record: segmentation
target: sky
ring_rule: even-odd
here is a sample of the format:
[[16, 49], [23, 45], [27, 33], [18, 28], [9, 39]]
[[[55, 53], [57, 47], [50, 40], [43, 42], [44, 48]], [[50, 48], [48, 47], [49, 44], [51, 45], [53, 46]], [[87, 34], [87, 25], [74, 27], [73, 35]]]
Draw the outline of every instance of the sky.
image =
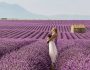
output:
[[0, 2], [6, 2], [11, 4], [15, 4], [19, 5], [24, 8], [28, 11], [32, 13], [33, 13], [41, 15], [89, 15], [90, 17], [90, 0], [0, 0]]

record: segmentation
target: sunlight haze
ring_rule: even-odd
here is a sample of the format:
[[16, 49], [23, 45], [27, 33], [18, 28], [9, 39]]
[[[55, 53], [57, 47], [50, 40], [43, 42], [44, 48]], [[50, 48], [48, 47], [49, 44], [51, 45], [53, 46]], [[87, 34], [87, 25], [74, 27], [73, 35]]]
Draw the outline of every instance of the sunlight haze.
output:
[[4, 2], [12, 4], [16, 4], [19, 5], [24, 8], [28, 11], [32, 13], [43, 15], [90, 15], [90, 0], [0, 0], [0, 2]]

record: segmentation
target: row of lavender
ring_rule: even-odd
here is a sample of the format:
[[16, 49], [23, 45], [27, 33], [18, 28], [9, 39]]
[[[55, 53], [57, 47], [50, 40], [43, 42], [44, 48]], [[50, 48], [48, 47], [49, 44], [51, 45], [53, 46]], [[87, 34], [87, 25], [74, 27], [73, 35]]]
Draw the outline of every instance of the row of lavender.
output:
[[[23, 39], [26, 38], [31, 39], [29, 38], [40, 39], [46, 39], [47, 35], [51, 32], [45, 31], [40, 31], [36, 30], [38, 31], [32, 30], [11, 30], [5, 29], [7, 30], [0, 30], [0, 38], [12, 38], [16, 39], [19, 38]], [[89, 32], [85, 33], [81, 34], [83, 33], [76, 33], [64, 32], [60, 32], [58, 35], [58, 39], [90, 39], [90, 33]]]
[[[51, 25], [49, 26], [53, 25], [57, 26], [56, 25], [58, 26], [59, 25], [63, 25], [64, 24], [65, 25], [78, 24], [78, 23], [81, 24], [79, 23], [83, 24], [90, 25], [90, 20], [0, 20], [0, 26], [4, 25], [15, 25], [13, 26], [18, 25], [23, 25], [21, 24], [25, 25], [29, 25], [27, 26], [31, 25], [29, 26], [34, 25], [40, 25], [38, 24], [42, 25]], [[14, 24], [12, 24], [12, 23], [13, 23]], [[44, 24], [42, 24], [42, 23], [43, 23]]]
[[[71, 26], [64, 26], [66, 25], [60, 26], [62, 25], [55, 26], [51, 26], [49, 25], [45, 26], [45, 24], [43, 25], [39, 25], [35, 26], [37, 25], [31, 26], [0, 26], [0, 29], [16, 29], [25, 30], [23, 29], [30, 30], [34, 30], [38, 31], [36, 30], [41, 31], [47, 31], [47, 32], [51, 30], [53, 28], [51, 27], [56, 27], [57, 28], [59, 32], [71, 32]], [[90, 31], [89, 27], [87, 25], [86, 29], [87, 31], [86, 32]]]
[[56, 69], [59, 70], [90, 70], [90, 40], [62, 40], [58, 41], [58, 53], [59, 55], [57, 59], [56, 65]]
[[[28, 39], [22, 39], [24, 40], [20, 39], [7, 39], [3, 38], [5, 39], [0, 39], [0, 70], [48, 70], [50, 69], [50, 65], [51, 63], [50, 58], [48, 54], [48, 49], [47, 45], [45, 41], [41, 41], [43, 42], [37, 40], [31, 39], [32, 40]], [[42, 48], [42, 52], [41, 50]]]
[[[89, 25], [89, 20], [85, 21], [86, 20], [81, 21], [77, 20], [79, 21], [71, 20], [73, 21], [57, 20], [58, 21], [54, 20], [51, 21], [49, 20], [50, 21], [46, 20], [41, 21], [43, 20], [35, 20], [37, 21], [31, 20], [33, 21], [29, 20], [1, 20], [0, 23], [1, 24], [0, 27], [0, 38], [23, 38], [21, 39], [25, 38], [29, 38], [40, 39], [45, 39], [49, 33], [52, 27], [57, 27], [59, 34], [59, 39], [90, 39], [89, 32], [90, 34], [90, 25], [89, 27], [90, 23]], [[79, 33], [71, 33], [70, 29], [71, 29], [70, 25], [75, 23], [78, 24], [80, 23], [81, 25], [81, 23], [86, 25], [86, 33], [81, 34]]]
[[[17, 40], [13, 39], [8, 40], [10, 39], [0, 39], [0, 56], [1, 54], [0, 59], [0, 70], [50, 70], [50, 65], [51, 63], [50, 58], [48, 54], [48, 46], [46, 42], [47, 41], [40, 40], [42, 41], [36, 40], [32, 40], [34, 39], [28, 40], [30, 39], [26, 40], [28, 39], [24, 40], [20, 39]], [[57, 45], [58, 51], [58, 55], [56, 63], [56, 67], [54, 67], [58, 70], [90, 70], [90, 50], [89, 52], [90, 48], [90, 40], [59, 40]]]

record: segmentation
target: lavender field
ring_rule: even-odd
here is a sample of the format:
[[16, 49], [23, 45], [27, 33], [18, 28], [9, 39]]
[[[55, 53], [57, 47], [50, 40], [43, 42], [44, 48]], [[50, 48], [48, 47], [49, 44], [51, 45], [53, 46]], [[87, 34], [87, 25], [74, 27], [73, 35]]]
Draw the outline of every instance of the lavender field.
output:
[[[46, 41], [47, 36], [52, 28], [52, 27], [56, 27], [58, 30], [58, 42], [57, 40], [58, 55], [57, 60], [55, 64], [56, 67], [54, 68], [57, 70], [90, 70], [90, 20], [0, 20], [0, 70], [50, 70], [50, 67], [51, 61], [49, 56], [48, 45]], [[70, 29], [72, 28], [70, 26], [73, 24], [84, 24], [86, 27], [86, 32], [84, 33], [71, 33]]]

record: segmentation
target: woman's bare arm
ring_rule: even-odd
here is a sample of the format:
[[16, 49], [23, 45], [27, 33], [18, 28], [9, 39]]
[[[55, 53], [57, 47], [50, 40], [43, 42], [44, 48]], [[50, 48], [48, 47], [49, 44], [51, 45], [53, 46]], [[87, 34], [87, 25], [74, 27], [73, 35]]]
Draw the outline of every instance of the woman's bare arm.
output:
[[57, 37], [57, 34], [53, 34], [55, 35], [52, 35], [50, 39], [48, 41], [54, 40], [52, 39]]

